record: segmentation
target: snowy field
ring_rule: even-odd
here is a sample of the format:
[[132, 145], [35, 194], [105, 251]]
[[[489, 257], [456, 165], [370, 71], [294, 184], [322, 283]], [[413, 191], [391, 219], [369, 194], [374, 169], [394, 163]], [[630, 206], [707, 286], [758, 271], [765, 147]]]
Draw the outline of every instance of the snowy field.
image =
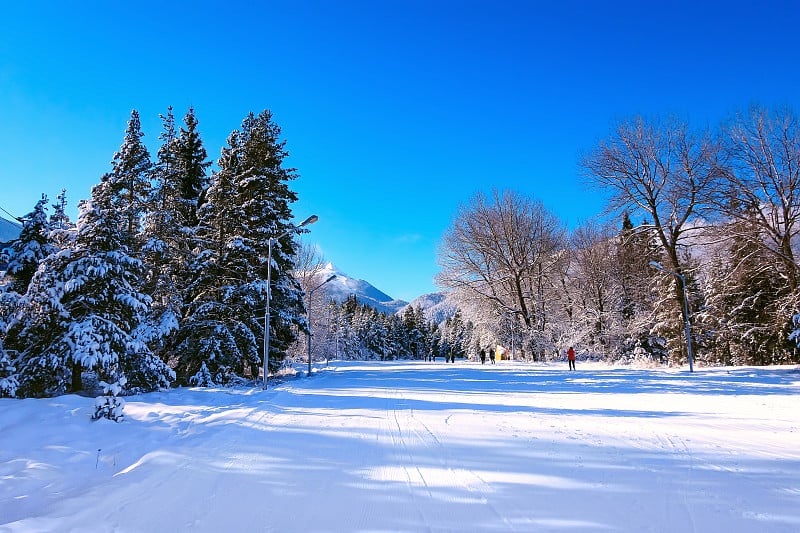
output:
[[275, 532], [528, 531], [800, 532], [800, 372], [794, 367], [659, 370], [620, 368], [578, 363], [578, 372], [567, 372], [566, 367], [503, 362], [494, 366], [477, 364], [336, 362], [312, 376], [292, 379], [269, 389], [182, 389], [127, 398], [124, 422], [89, 421], [94, 399], [72, 395], [52, 399], [0, 400], [0, 531], [159, 532], [194, 531], [217, 532], [271, 531]]

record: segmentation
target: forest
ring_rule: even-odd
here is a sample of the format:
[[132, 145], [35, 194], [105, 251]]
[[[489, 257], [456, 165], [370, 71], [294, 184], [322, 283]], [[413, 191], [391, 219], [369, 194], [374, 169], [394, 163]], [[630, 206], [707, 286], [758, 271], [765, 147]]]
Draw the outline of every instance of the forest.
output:
[[[481, 349], [494, 350], [499, 346], [515, 359], [537, 361], [564, 360], [567, 347], [574, 346], [582, 357], [626, 364], [680, 365], [692, 360], [704, 365], [762, 365], [796, 363], [800, 301], [797, 254], [800, 207], [800, 133], [795, 112], [785, 107], [772, 111], [755, 105], [715, 130], [695, 131], [687, 122], [671, 117], [652, 119], [637, 117], [619, 122], [609, 135], [580, 158], [584, 183], [609, 197], [608, 211], [570, 230], [538, 200], [510, 190], [480, 191], [463, 204], [443, 236], [438, 255], [440, 270], [437, 281], [458, 317], [426, 324], [423, 309], [404, 310], [405, 338], [419, 338], [423, 341], [401, 343], [390, 333], [392, 317], [365, 316], [341, 306], [331, 312], [317, 311], [320, 349], [325, 355], [346, 353], [371, 358], [457, 354], [474, 359]], [[335, 348], [344, 336], [350, 345], [344, 352]]]
[[511, 358], [534, 361], [559, 360], [570, 345], [584, 358], [657, 365], [766, 365], [798, 362], [796, 317], [800, 309], [797, 226], [800, 213], [800, 133], [794, 110], [754, 106], [713, 130], [698, 130], [676, 117], [621, 120], [608, 136], [581, 156], [580, 167], [586, 185], [608, 196], [608, 212], [571, 230], [536, 199], [508, 189], [474, 193], [460, 208], [441, 238], [437, 281], [453, 311], [441, 322], [427, 317], [418, 305], [390, 317], [352, 299], [330, 302], [318, 288], [318, 259], [298, 242], [291, 207], [298, 195], [290, 188], [299, 171], [286, 167], [286, 143], [269, 110], [250, 115], [230, 134], [213, 171], [191, 108], [178, 126], [171, 107], [163, 117], [159, 148], [153, 158], [144, 144], [139, 115], [134, 109], [112, 167], [79, 205], [78, 221], [69, 221], [64, 190], [52, 205], [44, 194], [24, 220], [21, 234], [6, 252], [8, 265], [0, 284], [0, 397], [40, 397], [82, 390], [87, 373], [127, 394], [180, 385], [230, 385], [263, 377], [267, 290], [270, 294], [268, 374], [279, 372], [288, 358], [429, 359], [474, 358], [480, 350], [502, 348]]

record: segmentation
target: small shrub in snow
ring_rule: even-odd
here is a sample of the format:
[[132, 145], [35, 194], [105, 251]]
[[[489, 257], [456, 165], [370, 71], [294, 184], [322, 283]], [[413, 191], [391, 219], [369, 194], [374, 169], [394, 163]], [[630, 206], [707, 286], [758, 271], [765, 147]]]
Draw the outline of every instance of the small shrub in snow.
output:
[[95, 411], [92, 417], [93, 421], [102, 418], [106, 418], [120, 423], [124, 417], [123, 409], [124, 411], [125, 401], [118, 396], [121, 393], [126, 382], [126, 378], [122, 376], [115, 383], [111, 384], [104, 382], [100, 382], [104, 390], [104, 395], [96, 398], [95, 403]]
[[9, 354], [2, 349], [2, 342], [0, 339], [0, 397], [14, 397], [16, 394], [18, 386], [18, 382], [15, 375], [15, 368], [12, 363]]
[[795, 342], [800, 347], [800, 314], [795, 314], [793, 317], [794, 330], [792, 332], [789, 337], [789, 339]]
[[213, 378], [204, 361], [201, 368], [195, 375], [190, 377], [188, 381], [190, 385], [200, 387], [207, 387], [215, 385]]

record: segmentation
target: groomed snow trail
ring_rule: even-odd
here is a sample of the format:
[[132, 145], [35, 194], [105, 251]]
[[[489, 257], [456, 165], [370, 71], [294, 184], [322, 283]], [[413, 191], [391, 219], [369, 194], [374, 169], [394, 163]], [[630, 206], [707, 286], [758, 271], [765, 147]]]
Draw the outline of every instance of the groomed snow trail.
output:
[[301, 377], [268, 389], [182, 389], [127, 398], [125, 422], [89, 421], [92, 400], [74, 395], [44, 400], [0, 400], [0, 531], [60, 531], [171, 532], [177, 531], [420, 532], [513, 531], [794, 532], [800, 530], [800, 418], [796, 407], [800, 392], [800, 373], [792, 368], [699, 369], [695, 372], [613, 368], [583, 364], [575, 373], [556, 366], [502, 362], [496, 365], [395, 362], [338, 362], [308, 378]]

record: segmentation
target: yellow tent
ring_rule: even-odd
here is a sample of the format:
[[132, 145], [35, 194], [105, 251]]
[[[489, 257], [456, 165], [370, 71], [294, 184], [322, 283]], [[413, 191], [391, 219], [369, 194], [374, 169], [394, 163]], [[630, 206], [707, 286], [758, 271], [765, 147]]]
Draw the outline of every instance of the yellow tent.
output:
[[500, 345], [497, 345], [495, 351], [496, 360], [506, 360], [510, 359], [510, 350]]

